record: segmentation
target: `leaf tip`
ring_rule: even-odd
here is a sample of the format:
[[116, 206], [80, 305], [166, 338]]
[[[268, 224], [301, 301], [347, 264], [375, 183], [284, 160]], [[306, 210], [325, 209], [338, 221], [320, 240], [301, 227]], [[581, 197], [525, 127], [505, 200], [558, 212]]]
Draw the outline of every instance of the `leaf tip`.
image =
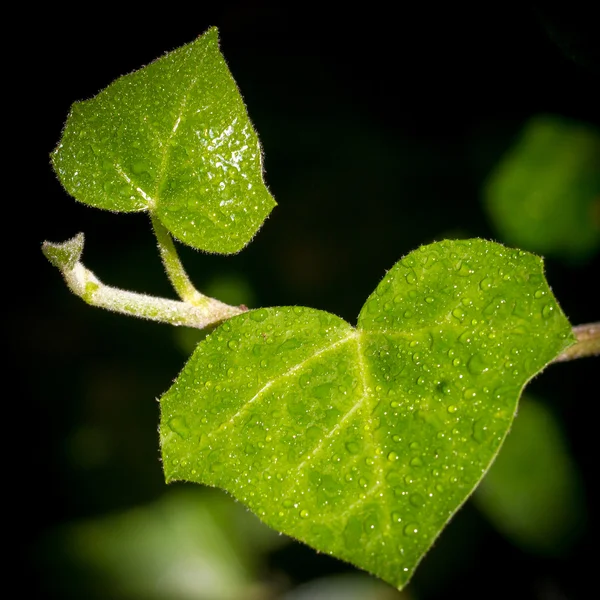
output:
[[42, 251], [44, 255], [53, 265], [61, 270], [72, 269], [79, 260], [83, 251], [84, 241], [84, 234], [80, 232], [72, 238], [62, 243], [56, 243], [45, 241], [42, 244]]
[[211, 41], [218, 42], [219, 38], [219, 31], [217, 26], [210, 26], [204, 33], [199, 36], [199, 38], [203, 38], [207, 40], [207, 41]]

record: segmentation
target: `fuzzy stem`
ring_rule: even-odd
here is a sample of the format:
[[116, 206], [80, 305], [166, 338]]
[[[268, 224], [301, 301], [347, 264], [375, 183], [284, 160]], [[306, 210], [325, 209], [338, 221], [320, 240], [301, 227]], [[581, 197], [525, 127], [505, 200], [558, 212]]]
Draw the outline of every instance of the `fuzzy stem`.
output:
[[562, 353], [552, 362], [560, 362], [567, 361], [579, 358], [596, 356], [600, 356], [600, 322], [585, 324], [573, 327], [573, 332], [577, 340], [577, 342]]
[[69, 289], [88, 304], [116, 312], [160, 322], [201, 329], [217, 324], [246, 310], [245, 308], [231, 306], [214, 299], [200, 295], [202, 299], [201, 303], [193, 304], [188, 301], [178, 301], [130, 292], [103, 284], [96, 276], [79, 261], [83, 247], [83, 233], [62, 244], [56, 244], [45, 242], [42, 248], [47, 257], [61, 272]]
[[151, 215], [151, 221], [158, 245], [160, 256], [168, 278], [179, 297], [184, 301], [196, 306], [203, 306], [211, 299], [198, 292], [190, 280], [182, 264], [171, 236], [168, 231], [160, 221], [153, 215]]

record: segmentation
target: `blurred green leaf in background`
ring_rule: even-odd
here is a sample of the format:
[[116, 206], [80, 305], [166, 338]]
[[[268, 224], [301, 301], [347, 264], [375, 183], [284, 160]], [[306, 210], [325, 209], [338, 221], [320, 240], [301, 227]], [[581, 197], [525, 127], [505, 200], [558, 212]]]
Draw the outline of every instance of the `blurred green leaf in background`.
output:
[[[261, 523], [240, 505], [225, 499], [222, 494], [210, 492], [205, 489], [180, 488], [171, 490], [152, 503], [109, 515], [67, 524], [49, 534], [40, 548], [50, 585], [63, 598], [97, 598], [155, 600], [168, 598], [174, 600], [262, 600], [269, 597], [266, 583], [260, 582], [260, 571], [265, 552], [287, 541]], [[44, 551], [46, 546], [55, 548], [53, 555]]]
[[542, 402], [526, 396], [521, 399], [518, 415], [500, 453], [473, 497], [476, 504], [502, 534], [513, 543], [529, 552], [551, 556], [567, 552], [583, 531], [586, 523], [586, 508], [580, 478], [570, 453], [560, 425], [551, 411]]
[[509, 244], [544, 255], [579, 261], [587, 259], [600, 247], [600, 133], [590, 125], [551, 115], [539, 115], [531, 118], [525, 125], [518, 140], [491, 172], [484, 191], [485, 205], [493, 226], [501, 239]]

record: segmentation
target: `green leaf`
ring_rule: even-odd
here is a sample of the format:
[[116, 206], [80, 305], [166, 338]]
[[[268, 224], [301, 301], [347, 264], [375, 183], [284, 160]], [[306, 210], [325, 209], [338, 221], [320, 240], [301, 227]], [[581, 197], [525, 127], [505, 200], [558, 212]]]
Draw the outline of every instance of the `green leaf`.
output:
[[501, 453], [475, 493], [473, 498], [480, 510], [486, 514], [498, 530], [517, 545], [535, 553], [549, 555], [561, 554], [567, 550], [582, 532], [586, 513], [585, 500], [576, 466], [570, 457], [568, 447], [558, 421], [545, 405], [529, 397], [521, 398], [518, 416], [507, 438]]
[[168, 481], [184, 479], [223, 488], [245, 503], [270, 526], [327, 553], [350, 562], [401, 588], [449, 519], [471, 493], [494, 458], [510, 426], [524, 385], [573, 341], [570, 326], [546, 283], [541, 258], [491, 242], [476, 240], [438, 242], [410, 253], [390, 270], [362, 308], [356, 329], [332, 314], [299, 306], [254, 310], [227, 321], [201, 342], [171, 389], [161, 399], [161, 439], [165, 476]]
[[570, 259], [585, 259], [600, 248], [600, 132], [589, 125], [552, 116], [539, 116], [528, 122], [515, 146], [509, 150], [490, 175], [485, 188], [486, 207], [496, 229], [505, 241], [516, 246], [546, 255], [552, 255]]
[[251, 239], [276, 204], [263, 182], [261, 148], [236, 85], [218, 48], [217, 30], [213, 28], [193, 42], [167, 54], [141, 69], [118, 79], [92, 99], [73, 104], [59, 144], [52, 154], [53, 166], [66, 190], [80, 202], [103, 209], [120, 212], [151, 211], [173, 235], [188, 245], [211, 252], [226, 253], [237, 252]]
[[265, 554], [281, 545], [282, 540], [241, 507], [205, 490], [182, 489], [172, 491], [151, 503], [101, 517], [68, 523], [46, 532], [37, 549], [46, 577], [59, 598], [95, 598], [161, 600], [246, 600], [251, 597], [262, 598], [271, 596], [269, 588], [257, 580], [257, 572], [263, 571]]

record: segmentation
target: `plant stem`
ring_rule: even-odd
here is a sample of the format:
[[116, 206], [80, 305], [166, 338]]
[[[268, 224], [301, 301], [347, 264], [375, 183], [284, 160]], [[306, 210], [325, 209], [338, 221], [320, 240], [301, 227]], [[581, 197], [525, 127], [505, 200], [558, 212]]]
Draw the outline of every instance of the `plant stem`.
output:
[[116, 312], [169, 324], [202, 329], [244, 312], [247, 309], [228, 305], [217, 300], [199, 294], [201, 301], [194, 304], [188, 301], [178, 301], [135, 293], [105, 285], [88, 269], [79, 260], [83, 247], [83, 235], [79, 234], [74, 238], [61, 244], [45, 242], [42, 248], [46, 256], [61, 272], [69, 289], [88, 304]]
[[552, 362], [561, 362], [585, 357], [600, 356], [600, 322], [595, 323], [585, 324], [573, 327], [573, 332], [577, 340], [577, 342], [562, 353]]
[[168, 231], [160, 221], [155, 216], [151, 214], [151, 221], [158, 245], [160, 256], [168, 278], [179, 297], [185, 302], [197, 306], [204, 306], [209, 298], [198, 292], [190, 280], [182, 264], [174, 243]]

